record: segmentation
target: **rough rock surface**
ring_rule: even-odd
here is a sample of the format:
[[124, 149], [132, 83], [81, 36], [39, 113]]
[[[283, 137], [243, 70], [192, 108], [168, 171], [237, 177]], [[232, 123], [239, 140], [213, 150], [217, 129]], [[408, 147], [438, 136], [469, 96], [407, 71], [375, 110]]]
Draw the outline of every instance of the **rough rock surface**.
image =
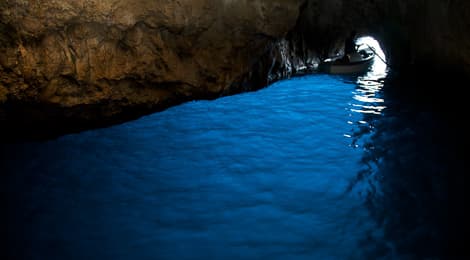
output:
[[15, 128], [29, 126], [32, 119], [35, 125], [70, 119], [68, 124], [79, 125], [83, 123], [100, 124], [99, 120], [113, 120], [123, 117], [137, 115], [190, 99], [201, 98], [211, 98], [240, 91], [232, 85], [236, 78], [250, 70], [251, 65], [266, 51], [266, 47], [274, 39], [283, 37], [296, 22], [301, 1], [234, 1], [202, 0], [184, 1], [162, 0], [157, 1], [139, 0], [94, 0], [28, 1], [14, 0], [0, 3], [1, 17], [0, 51], [4, 54], [0, 57], [0, 102], [4, 103], [3, 121], [16, 124]]
[[2, 0], [0, 5], [0, 120], [3, 131], [19, 133], [43, 133], [67, 131], [118, 122], [191, 99], [210, 98], [259, 88], [274, 80], [289, 76], [305, 69], [314, 69], [319, 59], [338, 49], [346, 34], [353, 28], [380, 39], [396, 68], [403, 69], [414, 64], [434, 64], [436, 68], [455, 68], [470, 75], [470, 38], [467, 34], [470, 27], [470, 5], [468, 1], [458, 0], [399, 1], [393, 0], [182, 0], [34, 0]]

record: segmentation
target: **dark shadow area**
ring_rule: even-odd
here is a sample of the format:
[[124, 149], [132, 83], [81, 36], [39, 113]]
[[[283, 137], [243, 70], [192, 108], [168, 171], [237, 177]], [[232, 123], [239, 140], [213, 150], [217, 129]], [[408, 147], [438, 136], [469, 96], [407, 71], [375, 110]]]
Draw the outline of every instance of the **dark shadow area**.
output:
[[186, 97], [175, 93], [173, 96], [156, 104], [135, 104], [123, 109], [120, 103], [111, 101], [99, 104], [93, 104], [79, 105], [71, 107], [64, 107], [53, 104], [43, 104], [8, 101], [0, 106], [0, 144], [17, 143], [35, 141], [45, 141], [57, 138], [67, 134], [78, 133], [84, 131], [109, 127], [137, 119], [150, 114], [163, 111], [170, 107], [194, 100], [213, 100], [220, 96], [209, 93], [198, 93], [193, 97]]
[[468, 234], [466, 225], [468, 217], [467, 208], [468, 189], [467, 185], [468, 162], [468, 131], [464, 125], [468, 117], [465, 97], [458, 92], [467, 84], [468, 80], [450, 72], [444, 73], [404, 73], [390, 77], [385, 83], [383, 92], [386, 108], [381, 115], [366, 115], [364, 120], [371, 123], [372, 127], [361, 127], [356, 133], [355, 142], [364, 148], [363, 162], [368, 167], [358, 173], [358, 177], [352, 187], [363, 182], [369, 183], [371, 187], [366, 195], [366, 202], [372, 216], [383, 229], [383, 239], [377, 240], [371, 236], [363, 240], [364, 248], [368, 248], [371, 259], [379, 257], [397, 259], [460, 259], [469, 255], [466, 247]]

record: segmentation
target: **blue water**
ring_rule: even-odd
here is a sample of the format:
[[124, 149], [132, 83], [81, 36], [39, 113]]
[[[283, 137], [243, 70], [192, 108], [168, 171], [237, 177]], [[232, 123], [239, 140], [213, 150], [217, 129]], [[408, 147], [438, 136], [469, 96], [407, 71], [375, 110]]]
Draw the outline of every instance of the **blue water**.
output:
[[[425, 217], [433, 208], [423, 206], [423, 211], [409, 211], [422, 201], [428, 201], [427, 192], [404, 200], [410, 203], [401, 208], [395, 204], [395, 194], [409, 194], [417, 190], [405, 175], [403, 183], [395, 184], [396, 179], [386, 177], [415, 170], [416, 146], [411, 142], [420, 128], [409, 122], [402, 123], [402, 115], [389, 105], [382, 92], [383, 82], [382, 77], [345, 77], [322, 75], [312, 75], [281, 81], [259, 91], [221, 98], [216, 100], [191, 102], [120, 125], [63, 136], [55, 140], [2, 146], [2, 189], [7, 211], [5, 225], [9, 257], [22, 259], [379, 259], [414, 259], [419, 256], [434, 257], [442, 251], [430, 249], [420, 252], [418, 244], [426, 247], [439, 245], [440, 239], [428, 239], [431, 234], [440, 235], [439, 219]], [[422, 225], [413, 222], [421, 213], [426, 212]], [[414, 214], [409, 220], [394, 212]], [[411, 235], [414, 229], [425, 229], [417, 235]], [[397, 157], [403, 150], [411, 156]], [[428, 115], [424, 113], [420, 118], [427, 122]], [[424, 153], [422, 160], [434, 156]], [[437, 187], [436, 196], [444, 193]], [[399, 241], [408, 241], [404, 247]]]

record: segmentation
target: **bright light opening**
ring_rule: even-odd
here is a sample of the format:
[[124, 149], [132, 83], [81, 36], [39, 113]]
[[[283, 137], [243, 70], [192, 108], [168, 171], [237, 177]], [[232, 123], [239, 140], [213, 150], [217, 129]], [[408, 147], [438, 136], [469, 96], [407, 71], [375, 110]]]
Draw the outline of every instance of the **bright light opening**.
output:
[[357, 78], [357, 88], [353, 93], [353, 97], [358, 103], [352, 105], [351, 111], [357, 113], [381, 115], [386, 107], [380, 91], [384, 85], [384, 79], [387, 75], [388, 69], [387, 61], [384, 53], [378, 41], [372, 37], [366, 36], [368, 37], [362, 37], [357, 39], [356, 43], [359, 47], [359, 50], [371, 51], [376, 55], [367, 73]]
[[367, 36], [361, 37], [356, 40], [356, 44], [359, 46], [359, 50], [369, 50], [375, 53], [376, 56], [372, 65], [371, 66], [367, 76], [370, 79], [374, 78], [376, 79], [383, 78], [387, 75], [388, 67], [386, 57], [378, 41], [373, 38], [374, 37]]

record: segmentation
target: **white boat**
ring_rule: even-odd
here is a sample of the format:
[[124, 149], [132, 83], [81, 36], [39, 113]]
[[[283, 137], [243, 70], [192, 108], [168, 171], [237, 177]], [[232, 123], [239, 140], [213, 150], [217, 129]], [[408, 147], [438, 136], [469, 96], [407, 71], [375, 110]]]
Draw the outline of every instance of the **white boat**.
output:
[[354, 53], [348, 55], [348, 58], [341, 57], [337, 57], [331, 58], [324, 60], [321, 65], [321, 70], [327, 73], [334, 74], [354, 74], [366, 72], [374, 59], [375, 55], [372, 51], [361, 50], [361, 51]]

